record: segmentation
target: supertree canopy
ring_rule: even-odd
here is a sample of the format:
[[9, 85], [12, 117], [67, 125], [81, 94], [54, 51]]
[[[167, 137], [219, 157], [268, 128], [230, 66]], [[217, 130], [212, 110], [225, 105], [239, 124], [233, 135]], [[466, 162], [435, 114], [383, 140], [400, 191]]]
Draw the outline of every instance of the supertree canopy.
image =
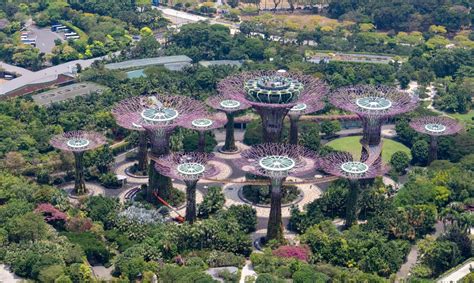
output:
[[427, 116], [414, 119], [410, 122], [410, 126], [419, 133], [426, 134], [430, 136], [430, 149], [429, 153], [428, 164], [437, 159], [437, 148], [438, 150], [437, 142], [438, 136], [453, 135], [461, 131], [462, 127], [456, 120], [447, 117], [439, 116]]
[[381, 140], [381, 127], [383, 122], [387, 119], [396, 115], [414, 110], [417, 106], [418, 100], [407, 93], [391, 87], [383, 86], [358, 85], [358, 86], [345, 87], [337, 90], [330, 96], [329, 101], [337, 107], [357, 114], [361, 119], [363, 123], [363, 134], [362, 143], [371, 146], [379, 145]]
[[371, 164], [354, 160], [352, 154], [345, 152], [336, 152], [327, 155], [319, 160], [319, 167], [328, 174], [348, 179], [350, 184], [350, 192], [347, 199], [346, 210], [346, 226], [349, 227], [357, 220], [357, 204], [359, 189], [359, 184], [358, 180], [367, 179], [372, 179], [378, 176], [382, 176], [388, 172], [389, 167], [381, 163], [381, 159], [377, 159]]
[[[138, 170], [144, 174], [147, 172], [148, 164], [148, 142], [145, 130], [144, 128], [127, 120], [126, 122], [122, 117], [127, 115], [133, 109], [129, 108], [120, 107], [119, 104], [117, 107], [113, 108], [111, 112], [115, 119], [117, 124], [122, 127], [126, 129], [139, 132], [138, 157]], [[130, 107], [137, 107], [136, 111], [140, 111], [138, 108], [141, 106], [138, 104], [131, 104]]]
[[224, 127], [226, 120], [225, 116], [221, 113], [212, 114], [210, 113], [197, 113], [193, 118], [183, 121], [182, 126], [189, 129], [196, 130], [198, 133], [198, 152], [205, 152], [205, 132]]
[[207, 99], [206, 102], [209, 106], [217, 110], [221, 111], [225, 113], [227, 118], [226, 129], [226, 136], [224, 146], [220, 149], [224, 152], [234, 152], [238, 150], [235, 144], [234, 129], [234, 117], [237, 112], [242, 111], [251, 107], [250, 104], [233, 99], [231, 96], [225, 95], [216, 95]]
[[75, 158], [75, 187], [74, 187], [76, 195], [81, 195], [87, 193], [87, 189], [85, 185], [84, 177], [83, 164], [83, 156], [85, 151], [92, 150], [98, 148], [106, 143], [105, 137], [101, 134], [96, 132], [78, 131], [71, 131], [73, 132], [68, 132], [54, 136], [50, 141], [50, 144], [54, 147], [61, 150], [73, 153]]
[[[206, 112], [205, 107], [203, 104], [191, 98], [183, 96], [154, 94], [150, 96], [133, 97], [119, 102], [115, 107], [115, 111], [119, 113], [117, 119], [121, 125], [130, 125], [130, 127], [144, 128], [151, 143], [151, 152], [154, 157], [158, 157], [169, 153], [169, 139], [170, 135], [175, 128], [181, 125], [183, 121], [192, 119], [196, 116]], [[155, 170], [155, 161], [151, 159], [149, 169], [149, 181], [147, 193], [147, 197], [148, 201], [153, 201], [153, 191], [158, 191], [158, 195], [163, 199], [168, 200], [172, 184], [170, 178], [162, 175]]]
[[301, 116], [315, 112], [323, 109], [325, 105], [323, 101], [319, 100], [310, 100], [305, 103], [299, 103], [291, 108], [288, 114], [290, 121], [290, 144], [298, 144], [298, 122]]
[[192, 152], [190, 153], [172, 153], [156, 159], [155, 167], [162, 174], [166, 176], [184, 181], [186, 185], [186, 196], [187, 198], [185, 220], [193, 224], [196, 218], [196, 187], [197, 183], [200, 178], [208, 178], [217, 175], [220, 171], [214, 166], [208, 163], [214, 156], [213, 154], [198, 152]]
[[241, 102], [250, 104], [259, 114], [262, 120], [263, 136], [265, 142], [278, 142], [280, 141], [284, 118], [290, 109], [299, 104], [308, 104], [309, 101], [318, 100], [326, 93], [326, 86], [322, 81], [315, 77], [296, 73], [265, 71], [243, 73], [228, 77], [218, 83], [218, 91], [222, 94], [228, 95]]
[[279, 240], [283, 240], [283, 230], [282, 223], [281, 202], [282, 194], [281, 189], [283, 180], [289, 176], [299, 176], [307, 174], [313, 171], [315, 167], [316, 158], [316, 154], [312, 151], [300, 146], [288, 144], [270, 143], [264, 143], [252, 147], [246, 150], [241, 153], [241, 158], [235, 161], [243, 170], [259, 176], [269, 177], [271, 181], [271, 203], [270, 214], [267, 229], [267, 235], [266, 240], [270, 240], [274, 239]]

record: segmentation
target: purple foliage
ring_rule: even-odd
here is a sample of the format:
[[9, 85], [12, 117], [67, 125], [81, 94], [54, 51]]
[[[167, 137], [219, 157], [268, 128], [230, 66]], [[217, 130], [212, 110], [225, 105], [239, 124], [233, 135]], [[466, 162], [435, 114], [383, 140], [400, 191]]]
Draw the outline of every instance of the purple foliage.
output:
[[67, 215], [63, 212], [53, 206], [52, 204], [48, 203], [41, 203], [43, 204], [39, 204], [35, 210], [36, 213], [40, 213], [43, 215], [46, 222], [63, 221], [64, 223], [67, 219]]
[[[424, 117], [416, 118], [412, 120], [409, 124], [415, 130], [420, 133], [429, 135], [433, 136], [452, 135], [457, 133], [462, 130], [462, 125], [455, 120], [447, 117], [439, 116], [426, 116]], [[438, 129], [435, 131], [429, 129], [429, 125], [438, 125]]]
[[306, 246], [281, 246], [271, 252], [275, 256], [285, 258], [294, 258], [303, 261], [307, 262], [309, 259], [310, 255], [310, 251], [308, 247]]
[[[189, 117], [189, 119], [183, 120], [180, 125], [185, 128], [194, 130], [199, 131], [207, 131], [215, 129], [223, 128], [226, 124], [227, 120], [224, 114], [220, 113], [196, 113]], [[206, 123], [209, 122], [209, 124]]]
[[[208, 163], [214, 158], [214, 155], [210, 153], [198, 152], [191, 152], [187, 153], [181, 152], [173, 153], [154, 159], [156, 163], [155, 166], [156, 170], [160, 172], [163, 175], [173, 178], [186, 181], [191, 180], [197, 180], [200, 178], [208, 178], [216, 175], [219, 173], [219, 169], [213, 165]], [[204, 167], [204, 171], [200, 172], [196, 172], [196, 174], [184, 174], [178, 170], [180, 165], [185, 165], [188, 164], [198, 164]]]
[[389, 166], [382, 163], [381, 158], [379, 158], [371, 164], [361, 162], [366, 169], [366, 171], [358, 173], [349, 173], [342, 169], [342, 165], [351, 162], [359, 162], [354, 161], [353, 157], [350, 153], [346, 152], [335, 152], [327, 155], [323, 157], [319, 160], [319, 167], [325, 172], [332, 175], [349, 179], [369, 179], [374, 178], [378, 176], [382, 176], [389, 171]]
[[[52, 146], [61, 150], [75, 152], [81, 152], [98, 148], [106, 143], [106, 138], [101, 134], [96, 132], [88, 131], [70, 131], [72, 132], [67, 132], [55, 136], [49, 141]], [[71, 140], [85, 141], [84, 146], [75, 147], [71, 146], [70, 142]]]

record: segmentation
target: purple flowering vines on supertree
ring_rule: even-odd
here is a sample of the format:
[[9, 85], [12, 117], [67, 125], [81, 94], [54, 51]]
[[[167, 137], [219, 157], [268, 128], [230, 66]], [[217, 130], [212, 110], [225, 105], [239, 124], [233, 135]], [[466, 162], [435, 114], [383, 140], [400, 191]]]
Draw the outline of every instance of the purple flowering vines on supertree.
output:
[[455, 120], [447, 117], [441, 116], [426, 116], [424, 117], [416, 118], [411, 120], [409, 124], [414, 130], [420, 133], [425, 134], [430, 136], [430, 146], [428, 160], [428, 165], [433, 161], [437, 159], [438, 143], [438, 136], [454, 135], [462, 130], [462, 125]]
[[208, 178], [216, 175], [219, 173], [219, 169], [208, 162], [214, 158], [213, 154], [201, 152], [191, 152], [187, 153], [181, 152], [179, 153], [172, 153], [156, 159], [155, 167], [162, 174], [166, 176], [184, 181], [186, 185], [186, 210], [185, 217], [186, 221], [193, 223], [196, 219], [196, 189], [197, 183], [200, 178]]
[[257, 175], [269, 177], [271, 181], [271, 202], [269, 219], [267, 227], [267, 231], [266, 240], [272, 240], [283, 241], [283, 233], [281, 203], [282, 193], [281, 189], [283, 180], [289, 176], [299, 176], [314, 172], [317, 162], [317, 155], [312, 151], [300, 146], [289, 144], [264, 143], [253, 146], [241, 153], [241, 158], [233, 161], [245, 171]]
[[50, 140], [50, 144], [54, 147], [61, 150], [73, 153], [75, 158], [75, 194], [80, 195], [87, 193], [87, 189], [85, 185], [83, 165], [83, 156], [85, 151], [92, 150], [98, 148], [106, 143], [106, 138], [101, 134], [96, 132], [84, 131], [74, 131], [70, 132], [66, 132], [55, 136]]

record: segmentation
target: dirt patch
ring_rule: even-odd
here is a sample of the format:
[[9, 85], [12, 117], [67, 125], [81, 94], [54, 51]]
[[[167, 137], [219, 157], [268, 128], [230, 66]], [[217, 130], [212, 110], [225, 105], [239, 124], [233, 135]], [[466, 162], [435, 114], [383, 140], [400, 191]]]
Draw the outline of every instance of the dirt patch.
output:
[[354, 22], [348, 21], [340, 21], [333, 19], [328, 18], [320, 15], [302, 14], [290, 13], [284, 14], [263, 13], [257, 16], [243, 16], [241, 20], [255, 21], [270, 25], [282, 25], [290, 29], [297, 30], [305, 29], [309, 30], [313, 30], [317, 26], [323, 27], [328, 26], [334, 28], [341, 26], [349, 26], [355, 23]]

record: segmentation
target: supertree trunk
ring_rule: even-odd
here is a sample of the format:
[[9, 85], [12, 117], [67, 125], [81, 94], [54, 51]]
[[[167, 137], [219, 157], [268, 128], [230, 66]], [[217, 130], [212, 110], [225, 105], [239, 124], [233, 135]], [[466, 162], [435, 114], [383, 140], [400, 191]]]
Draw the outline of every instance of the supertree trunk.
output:
[[[169, 200], [170, 196], [170, 192], [172, 187], [172, 183], [170, 178], [159, 173], [155, 168], [155, 160], [150, 160], [149, 169], [149, 181], [147, 193], [147, 200], [150, 202], [154, 202], [153, 192], [157, 191], [158, 195], [165, 200]], [[156, 157], [160, 157], [169, 153], [169, 141], [170, 133], [165, 130], [159, 130], [150, 132], [150, 138], [152, 141], [151, 153]]]
[[284, 116], [285, 117], [289, 110], [284, 108], [266, 108], [260, 107], [256, 108], [260, 115], [262, 120], [263, 141], [266, 143], [277, 143], [281, 141], [281, 137], [282, 133]]
[[290, 144], [297, 145], [298, 143], [298, 126], [299, 116], [290, 115], [290, 139], [289, 137]]
[[204, 152], [205, 150], [205, 134], [207, 134], [203, 131], [198, 131], [198, 152]]
[[359, 185], [357, 180], [350, 180], [349, 182], [350, 184], [349, 191], [346, 203], [346, 215], [345, 224], [346, 228], [352, 227], [353, 223], [357, 221], [357, 204], [359, 192]]
[[144, 174], [147, 172], [148, 164], [148, 144], [147, 139], [146, 132], [142, 131], [140, 132], [139, 133], [139, 138], [138, 159], [138, 170]]
[[437, 158], [438, 141], [438, 138], [439, 137], [431, 135], [433, 136], [430, 136], [430, 143], [428, 161], [428, 165], [430, 165], [432, 161], [437, 160], [438, 156]]
[[75, 184], [74, 188], [77, 195], [82, 195], [87, 193], [87, 189], [86, 189], [84, 177], [83, 160], [84, 152], [74, 152], [75, 162]]
[[237, 150], [237, 148], [235, 144], [234, 129], [234, 114], [232, 113], [226, 113], [227, 120], [226, 129], [225, 143], [223, 147], [222, 148], [223, 151], [229, 152], [233, 152]]
[[284, 237], [283, 236], [282, 211], [281, 209], [282, 195], [281, 189], [283, 178], [272, 178], [271, 191], [271, 205], [269, 219], [267, 228], [267, 232], [266, 241], [275, 240], [279, 242], [283, 241]]
[[197, 180], [192, 180], [194, 181], [186, 181], [186, 205], [185, 220], [190, 223], [193, 224], [196, 219], [196, 190]]
[[378, 145], [380, 143], [381, 139], [381, 132], [382, 120], [377, 118], [363, 118], [363, 134], [362, 143], [364, 143], [370, 146]]

